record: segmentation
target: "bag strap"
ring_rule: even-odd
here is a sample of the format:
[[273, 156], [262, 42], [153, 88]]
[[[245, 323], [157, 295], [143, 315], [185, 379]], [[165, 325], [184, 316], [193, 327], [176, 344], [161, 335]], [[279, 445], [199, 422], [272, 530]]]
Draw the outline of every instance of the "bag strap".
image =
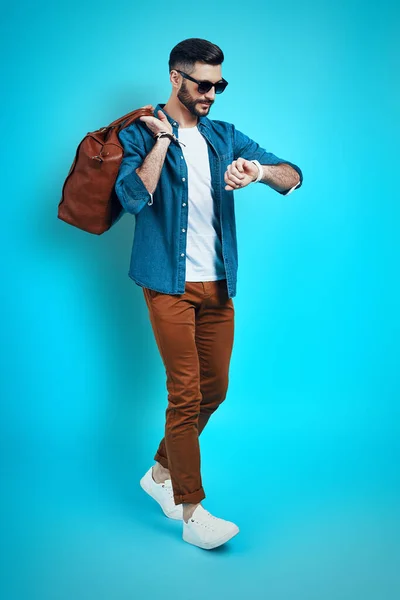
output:
[[113, 127], [118, 128], [118, 132], [123, 128], [127, 127], [135, 120], [141, 116], [154, 116], [152, 109], [147, 107], [143, 107], [130, 112], [110, 123], [107, 127], [101, 129], [107, 129]]

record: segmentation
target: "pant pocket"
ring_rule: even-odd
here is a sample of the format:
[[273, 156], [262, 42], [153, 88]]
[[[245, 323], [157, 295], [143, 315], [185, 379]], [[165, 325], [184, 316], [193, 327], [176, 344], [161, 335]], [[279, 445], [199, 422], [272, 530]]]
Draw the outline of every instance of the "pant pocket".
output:
[[161, 293], [161, 292], [154, 290], [150, 288], [144, 287], [143, 289], [145, 293], [148, 297], [152, 299], [156, 296]]

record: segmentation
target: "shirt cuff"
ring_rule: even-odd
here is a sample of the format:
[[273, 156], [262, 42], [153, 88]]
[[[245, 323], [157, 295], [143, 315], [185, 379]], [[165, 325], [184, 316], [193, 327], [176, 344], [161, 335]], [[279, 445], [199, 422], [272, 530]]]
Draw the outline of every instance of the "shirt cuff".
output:
[[286, 192], [282, 193], [282, 195], [286, 195], [285, 196], [289, 194], [295, 190], [296, 188], [300, 186], [300, 180], [296, 185], [291, 188]]

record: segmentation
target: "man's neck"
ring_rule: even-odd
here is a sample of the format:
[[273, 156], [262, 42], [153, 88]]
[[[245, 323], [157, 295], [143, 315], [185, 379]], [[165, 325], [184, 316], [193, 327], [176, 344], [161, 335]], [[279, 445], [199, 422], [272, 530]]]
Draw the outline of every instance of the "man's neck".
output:
[[176, 100], [170, 98], [163, 108], [164, 111], [173, 119], [178, 122], [180, 127], [184, 128], [195, 127], [198, 123], [198, 117], [189, 112], [183, 104]]

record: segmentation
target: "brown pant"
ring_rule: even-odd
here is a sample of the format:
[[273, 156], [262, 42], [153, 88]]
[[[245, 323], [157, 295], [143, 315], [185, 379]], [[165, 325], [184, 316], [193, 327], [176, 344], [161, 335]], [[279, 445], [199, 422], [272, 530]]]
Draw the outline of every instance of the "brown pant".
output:
[[170, 470], [175, 503], [197, 503], [205, 498], [200, 469], [200, 450], [198, 437], [211, 415], [225, 399], [228, 386], [228, 374], [234, 335], [234, 307], [232, 298], [228, 297], [226, 279], [202, 282], [185, 282], [185, 293], [178, 295], [166, 294], [144, 287], [143, 291], [148, 308], [155, 339], [166, 370], [168, 398], [166, 413], [165, 436], [160, 443], [154, 459]]

